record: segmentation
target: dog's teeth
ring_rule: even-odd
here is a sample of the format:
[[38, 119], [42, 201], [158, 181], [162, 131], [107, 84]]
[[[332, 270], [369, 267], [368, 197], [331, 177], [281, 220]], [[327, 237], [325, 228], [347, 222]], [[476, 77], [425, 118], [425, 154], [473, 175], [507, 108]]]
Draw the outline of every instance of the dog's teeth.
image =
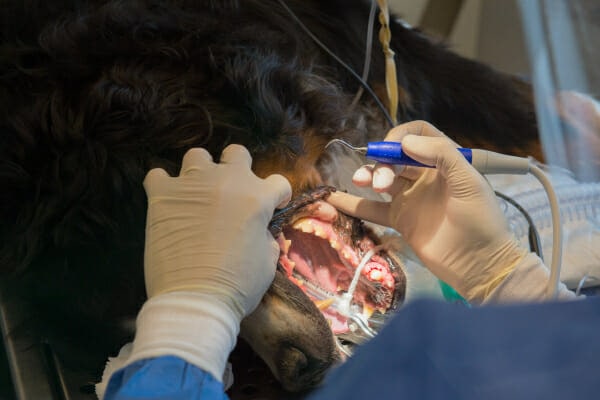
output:
[[349, 261], [350, 261], [350, 253], [347, 249], [343, 249], [345, 250], [342, 250], [342, 254], [343, 258]]
[[302, 220], [298, 222], [293, 226], [293, 227], [300, 230], [305, 233], [313, 233], [314, 231], [314, 226], [309, 222], [311, 221]]
[[333, 249], [338, 250], [340, 250], [342, 246], [341, 245], [337, 240], [333, 239], [330, 241], [330, 245]]
[[359, 261], [358, 257], [356, 255], [352, 249], [346, 246], [341, 252], [341, 256], [342, 256], [344, 260], [349, 261], [347, 262], [351, 265], [355, 267], [358, 265]]
[[299, 230], [300, 230], [302, 225], [304, 221], [304, 220], [301, 219], [301, 220], [296, 221], [292, 226], [294, 229]]
[[327, 234], [325, 230], [321, 227], [317, 226], [314, 229], [314, 233], [317, 237], [325, 239], [327, 238]]

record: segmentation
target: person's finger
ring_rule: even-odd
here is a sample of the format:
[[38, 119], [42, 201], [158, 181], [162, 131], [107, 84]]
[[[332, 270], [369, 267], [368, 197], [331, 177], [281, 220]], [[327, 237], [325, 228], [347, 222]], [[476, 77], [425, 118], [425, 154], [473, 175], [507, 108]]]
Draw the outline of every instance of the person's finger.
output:
[[389, 219], [390, 203], [370, 200], [342, 192], [332, 192], [326, 201], [341, 211], [349, 215], [368, 221], [385, 226], [389, 226]]
[[264, 180], [268, 189], [269, 189], [269, 193], [273, 195], [272, 197], [273, 201], [272, 205], [273, 209], [277, 208], [281, 208], [288, 204], [290, 200], [292, 195], [292, 191], [291, 186], [289, 182], [284, 176], [277, 174], [272, 174]]
[[374, 165], [363, 165], [354, 172], [352, 179], [353, 184], [360, 187], [371, 186], [373, 177], [373, 169]]
[[[372, 169], [372, 174], [370, 182], [367, 178], [366, 171], [361, 171], [364, 175], [364, 179], [360, 180], [358, 186], [367, 186], [365, 182], [369, 182], [372, 186], [373, 190], [380, 193], [384, 192], [397, 191], [391, 188], [395, 185], [395, 176], [400, 174], [403, 178], [416, 180], [424, 171], [421, 169], [407, 166], [395, 165], [393, 166], [381, 163], [377, 163]], [[420, 120], [413, 121], [398, 125], [390, 130], [385, 137], [384, 141], [401, 142], [406, 137], [410, 135], [425, 136], [444, 137], [444, 134], [428, 122]]]
[[372, 187], [374, 191], [380, 193], [387, 192], [394, 182], [396, 175], [395, 170], [393, 165], [379, 163], [374, 167], [373, 172]]
[[150, 195], [156, 182], [160, 180], [161, 178], [170, 177], [170, 176], [164, 169], [160, 168], [154, 168], [147, 173], [143, 182], [143, 186], [145, 189], [148, 195]]
[[267, 229], [265, 233], [267, 236], [267, 242], [269, 243], [268, 250], [271, 257], [272, 262], [270, 263], [268, 272], [270, 276], [268, 283], [270, 285], [275, 275], [275, 272], [280, 253], [280, 248], [278, 243], [269, 230]]
[[244, 146], [237, 144], [229, 144], [223, 151], [221, 155], [220, 162], [228, 164], [237, 164], [246, 165], [250, 168], [252, 164], [252, 158], [248, 150]]
[[206, 149], [202, 148], [192, 148], [186, 152], [183, 158], [180, 173], [180, 175], [187, 175], [191, 173], [205, 169], [208, 165], [213, 165], [213, 160], [211, 155]]
[[428, 168], [426, 167], [409, 166], [405, 166], [401, 171], [397, 173], [397, 175], [409, 180], [413, 181], [418, 179], [422, 174], [426, 172]]

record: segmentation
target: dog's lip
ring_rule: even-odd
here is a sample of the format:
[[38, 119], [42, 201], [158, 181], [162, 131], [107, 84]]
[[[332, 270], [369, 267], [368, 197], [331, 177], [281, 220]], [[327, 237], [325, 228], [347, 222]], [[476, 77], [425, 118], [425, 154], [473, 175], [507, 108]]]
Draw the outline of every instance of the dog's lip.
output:
[[293, 199], [284, 207], [275, 211], [271, 220], [268, 228], [272, 235], [277, 238], [281, 232], [284, 226], [289, 224], [292, 219], [297, 219], [304, 215], [310, 215], [316, 212], [322, 214], [322, 218], [329, 219], [337, 215], [337, 210], [332, 206], [327, 203], [323, 205], [322, 199], [326, 198], [337, 189], [330, 186], [321, 186], [301, 194]]
[[313, 203], [303, 207], [299, 212], [292, 217], [287, 225], [292, 225], [296, 223], [300, 220], [308, 217], [309, 218], [321, 221], [327, 223], [332, 223], [339, 217], [339, 212], [334, 206], [323, 200], [318, 200]]

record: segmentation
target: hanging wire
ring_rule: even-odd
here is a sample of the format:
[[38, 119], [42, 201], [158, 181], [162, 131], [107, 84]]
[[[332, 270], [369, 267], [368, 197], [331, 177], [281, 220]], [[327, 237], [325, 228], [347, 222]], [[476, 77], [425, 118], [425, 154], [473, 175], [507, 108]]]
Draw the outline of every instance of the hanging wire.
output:
[[[365, 48], [365, 60], [363, 68], [362, 79], [363, 81], [367, 82], [370, 68], [372, 47], [373, 33], [373, 29], [375, 13], [377, 6], [375, 0], [371, 0], [371, 10], [370, 8]], [[350, 109], [354, 108], [358, 102], [364, 90], [363, 86], [361, 85], [358, 90], [351, 104]]]
[[351, 74], [364, 88], [372, 97], [382, 112], [390, 127], [394, 127], [396, 125], [387, 110], [380, 100], [370, 87], [367, 82], [362, 79], [349, 65], [342, 60], [314, 35], [285, 3], [284, 0], [277, 0], [280, 4], [288, 13], [291, 17], [305, 32], [312, 40]]
[[594, 276], [590, 276], [589, 274], [585, 274], [580, 280], [577, 287], [575, 292], [576, 296], [580, 296], [582, 293], [583, 288], [587, 280], [588, 281], [599, 281], [600, 279]]
[[530, 250], [534, 252], [543, 260], [543, 254], [541, 242], [539, 234], [536, 228], [533, 220], [529, 214], [517, 201], [510, 197], [498, 191], [495, 191], [496, 196], [498, 196], [512, 205], [524, 216], [527, 221], [529, 226], [528, 233], [528, 238]]

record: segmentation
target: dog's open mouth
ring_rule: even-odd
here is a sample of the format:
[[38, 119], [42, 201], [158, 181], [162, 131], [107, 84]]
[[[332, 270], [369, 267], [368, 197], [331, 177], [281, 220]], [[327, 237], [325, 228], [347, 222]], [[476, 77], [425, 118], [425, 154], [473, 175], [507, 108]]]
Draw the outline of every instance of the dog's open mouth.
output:
[[405, 286], [405, 276], [399, 265], [380, 243], [378, 237], [359, 220], [341, 213], [323, 201], [333, 189], [324, 187], [304, 194], [295, 199], [283, 210], [276, 215], [271, 225], [280, 245], [279, 268], [283, 269], [290, 280], [300, 287], [322, 312], [335, 335], [347, 335], [356, 328], [356, 323], [363, 328], [371, 329], [404, 298]]

